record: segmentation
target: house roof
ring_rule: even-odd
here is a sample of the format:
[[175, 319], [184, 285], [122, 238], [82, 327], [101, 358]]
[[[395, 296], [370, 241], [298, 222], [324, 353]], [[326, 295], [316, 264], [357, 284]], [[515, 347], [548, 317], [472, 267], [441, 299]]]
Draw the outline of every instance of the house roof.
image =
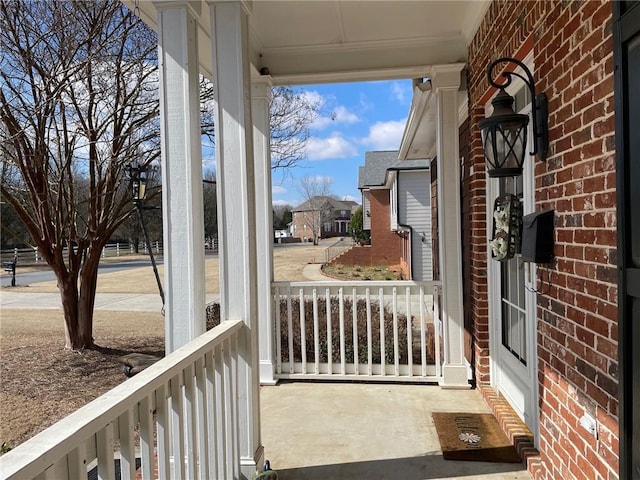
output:
[[386, 172], [389, 167], [398, 161], [398, 151], [371, 151], [365, 153], [365, 165], [359, 169], [359, 188], [373, 187], [378, 186], [383, 186], [385, 183]]
[[318, 205], [322, 205], [328, 202], [333, 210], [346, 210], [352, 213], [359, 205], [358, 203], [350, 200], [339, 200], [329, 196], [314, 196], [291, 210], [292, 212], [303, 211], [311, 211], [318, 210]]
[[387, 169], [390, 170], [407, 170], [426, 169], [430, 168], [430, 159], [415, 159], [413, 160], [399, 160]]
[[380, 187], [386, 184], [388, 171], [423, 169], [431, 168], [429, 159], [409, 160], [398, 160], [398, 151], [374, 151], [365, 153], [365, 165], [359, 167], [358, 189], [373, 187]]

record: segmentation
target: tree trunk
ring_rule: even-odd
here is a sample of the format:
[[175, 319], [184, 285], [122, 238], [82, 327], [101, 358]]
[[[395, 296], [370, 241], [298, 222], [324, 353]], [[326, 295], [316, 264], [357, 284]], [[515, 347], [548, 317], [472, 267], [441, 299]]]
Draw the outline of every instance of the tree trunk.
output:
[[79, 272], [69, 272], [64, 281], [58, 283], [63, 307], [65, 326], [65, 348], [75, 351], [79, 351], [93, 347], [93, 314], [98, 268], [100, 257], [100, 249], [90, 250], [81, 266]]

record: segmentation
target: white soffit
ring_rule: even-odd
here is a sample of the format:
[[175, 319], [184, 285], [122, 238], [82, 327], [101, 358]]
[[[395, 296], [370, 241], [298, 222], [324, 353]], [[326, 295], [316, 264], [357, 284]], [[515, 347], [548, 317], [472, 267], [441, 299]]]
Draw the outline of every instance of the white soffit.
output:
[[398, 156], [400, 160], [407, 160], [428, 158], [436, 142], [436, 110], [435, 95], [430, 87], [429, 81], [422, 83], [414, 84], [412, 102], [410, 108], [409, 114], [403, 135]]
[[[249, 19], [251, 60], [257, 70], [267, 67], [275, 84], [301, 84], [329, 82], [426, 77], [430, 65], [462, 62], [466, 60], [468, 46], [491, 0], [448, 1], [360, 0], [255, 0], [247, 3], [251, 12]], [[211, 73], [211, 52], [208, 2], [202, 1], [199, 6], [201, 10], [199, 43], [201, 68], [205, 72]], [[168, 0], [141, 0], [138, 5], [144, 21], [157, 31], [157, 13], [155, 3], [179, 4], [183, 2]], [[122, 0], [131, 9], [134, 5], [133, 0]]]

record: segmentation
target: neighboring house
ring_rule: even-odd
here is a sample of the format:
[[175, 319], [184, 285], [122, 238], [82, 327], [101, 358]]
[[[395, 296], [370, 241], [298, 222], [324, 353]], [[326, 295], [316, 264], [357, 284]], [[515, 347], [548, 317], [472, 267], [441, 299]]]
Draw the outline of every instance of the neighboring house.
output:
[[330, 196], [314, 196], [301, 204], [292, 210], [293, 236], [304, 241], [311, 239], [317, 242], [317, 239], [338, 236], [344, 236], [348, 234], [348, 229], [351, 216], [359, 206], [356, 202], [348, 200], [338, 200]]
[[371, 233], [370, 246], [355, 247], [342, 255], [335, 261], [345, 264], [378, 265], [393, 265], [400, 264], [403, 269], [405, 278], [420, 281], [433, 280], [431, 228], [431, 189], [430, 162], [426, 160], [398, 161], [398, 151], [375, 151], [365, 153], [365, 165], [360, 167], [358, 187], [362, 191], [363, 205], [363, 228]]

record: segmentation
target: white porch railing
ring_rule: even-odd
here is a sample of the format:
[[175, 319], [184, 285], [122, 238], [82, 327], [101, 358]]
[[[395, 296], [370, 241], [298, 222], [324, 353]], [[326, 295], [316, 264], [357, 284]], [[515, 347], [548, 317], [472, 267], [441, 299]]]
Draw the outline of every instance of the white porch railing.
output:
[[[243, 321], [227, 321], [206, 333], [4, 455], [0, 459], [0, 477], [7, 479], [86, 479], [89, 472], [95, 469], [93, 478], [114, 479], [118, 460], [122, 479], [135, 479], [137, 473], [141, 479], [168, 478], [239, 478], [238, 413], [237, 384], [238, 338], [243, 327]], [[141, 465], [141, 471], [136, 473], [136, 464]]]
[[272, 289], [274, 301], [275, 377], [281, 379], [305, 378], [319, 380], [342, 380], [439, 382], [442, 377], [442, 326], [439, 313], [440, 282], [375, 281], [347, 282], [273, 282]]

